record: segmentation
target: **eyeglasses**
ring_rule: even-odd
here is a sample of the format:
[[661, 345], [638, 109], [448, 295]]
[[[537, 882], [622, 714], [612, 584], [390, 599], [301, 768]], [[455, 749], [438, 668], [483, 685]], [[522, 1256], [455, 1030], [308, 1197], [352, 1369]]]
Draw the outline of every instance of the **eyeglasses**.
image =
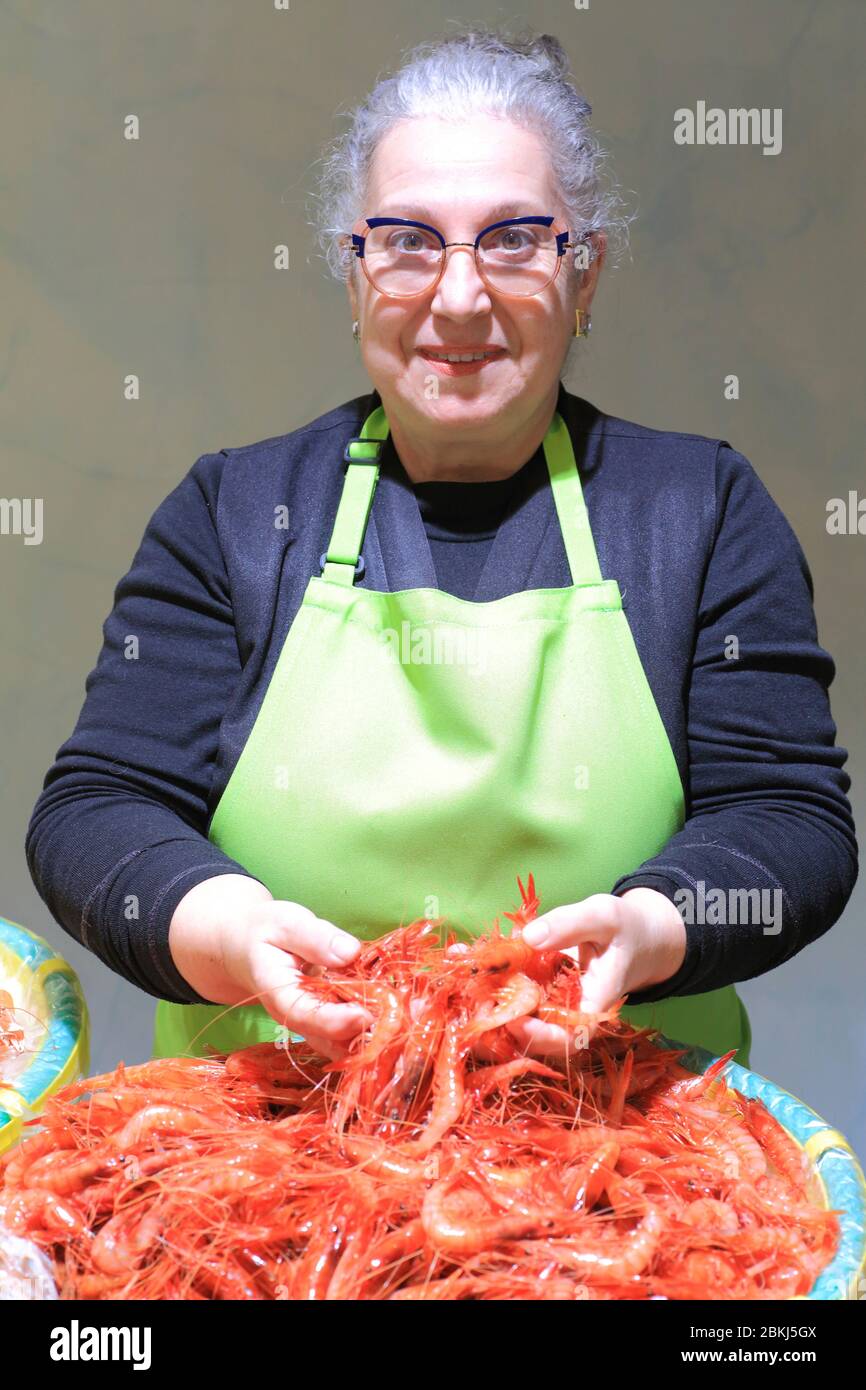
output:
[[363, 230], [351, 232], [352, 247], [370, 284], [380, 293], [391, 298], [410, 298], [430, 292], [440, 281], [446, 268], [447, 250], [452, 247], [471, 249], [479, 276], [494, 293], [523, 298], [540, 293], [557, 277], [566, 249], [573, 246], [567, 229], [558, 230], [554, 216], [522, 216], [499, 221], [482, 229], [473, 243], [447, 243], [439, 229], [423, 222], [393, 217], [370, 217], [355, 225]]

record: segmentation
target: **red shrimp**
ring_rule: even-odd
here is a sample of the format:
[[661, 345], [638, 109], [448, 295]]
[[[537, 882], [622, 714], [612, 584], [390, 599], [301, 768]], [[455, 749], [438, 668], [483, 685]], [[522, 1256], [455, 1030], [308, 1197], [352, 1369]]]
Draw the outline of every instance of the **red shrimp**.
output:
[[588, 1235], [576, 1236], [568, 1243], [551, 1241], [551, 1252], [565, 1269], [570, 1269], [585, 1277], [594, 1276], [603, 1281], [632, 1279], [646, 1271], [658, 1251], [665, 1224], [660, 1211], [655, 1205], [647, 1205], [634, 1230], [614, 1246], [613, 1241], [592, 1243]]
[[624, 1149], [632, 1146], [642, 1149], [651, 1149], [654, 1143], [660, 1155], [665, 1152], [662, 1142], [639, 1130], [632, 1131], [603, 1124], [588, 1123], [573, 1129], [532, 1120], [520, 1120], [511, 1127], [511, 1135], [515, 1141], [519, 1139], [544, 1152], [548, 1152], [564, 1159], [572, 1159], [596, 1152], [602, 1142], [615, 1141]]
[[610, 1099], [607, 1115], [607, 1123], [616, 1128], [621, 1127], [623, 1111], [631, 1077], [634, 1060], [634, 1053], [629, 1051], [619, 1072], [617, 1072], [614, 1064], [606, 1053], [601, 1054], [611, 1088]]
[[503, 1167], [477, 1158], [465, 1165], [459, 1172], [465, 1185], [474, 1186], [490, 1205], [502, 1211], [518, 1214], [535, 1214], [543, 1204], [550, 1208], [550, 1215], [564, 1210], [562, 1188], [555, 1175], [542, 1166]]
[[586, 1164], [579, 1167], [568, 1178], [565, 1188], [565, 1199], [567, 1204], [576, 1210], [590, 1211], [599, 1200], [608, 1183], [614, 1176], [621, 1150], [617, 1140], [610, 1140], [601, 1144]]
[[[129, 1087], [113, 1093], [100, 1092], [76, 1104], [76, 1120], [86, 1115], [86, 1127], [89, 1140], [96, 1141], [113, 1132], [124, 1118], [129, 1118], [140, 1111], [144, 1104], [159, 1104], [176, 1105], [179, 1099], [177, 1091], [161, 1087], [149, 1088], [145, 1096], [140, 1087]], [[195, 1095], [193, 1108], [215, 1123], [223, 1124], [235, 1117], [239, 1107], [223, 1095], [211, 1096], [203, 1091]], [[264, 1103], [259, 1096], [250, 1107], [250, 1113], [262, 1112]]]
[[121, 1298], [125, 1287], [130, 1281], [132, 1271], [126, 1270], [123, 1276], [90, 1273], [81, 1275], [74, 1281], [74, 1285], [63, 1295], [80, 1300], [97, 1300]]
[[112, 1146], [115, 1151], [125, 1153], [142, 1143], [150, 1140], [153, 1135], [187, 1135], [205, 1132], [213, 1126], [213, 1121], [190, 1107], [155, 1104], [146, 1106], [130, 1118], [127, 1122], [112, 1138]]
[[491, 932], [485, 937], [476, 939], [466, 957], [471, 975], [477, 980], [492, 980], [495, 976], [513, 972], [524, 973], [539, 985], [549, 985], [564, 958], [558, 950], [539, 951], [526, 944], [522, 938], [522, 929], [537, 916], [539, 901], [535, 888], [534, 877], [529, 874], [526, 889], [518, 876], [522, 905], [515, 913], [503, 913], [516, 926], [508, 936], [503, 935], [497, 919]]
[[698, 1145], [718, 1155], [726, 1165], [727, 1176], [734, 1179], [743, 1176], [753, 1182], [767, 1173], [766, 1155], [760, 1145], [742, 1125], [721, 1114], [711, 1118], [690, 1111], [687, 1116], [692, 1136]]
[[[23, 1138], [0, 1158], [0, 1177], [8, 1189], [14, 1189], [24, 1182], [26, 1172], [37, 1159], [52, 1152], [57, 1146], [59, 1141], [58, 1135], [50, 1129], [44, 1128]], [[72, 1136], [67, 1127], [61, 1137], [72, 1142]]]
[[519, 927], [524, 927], [537, 916], [540, 900], [535, 889], [534, 875], [530, 873], [527, 880], [527, 885], [525, 889], [519, 875], [517, 881], [522, 900], [521, 907], [514, 913], [504, 912], [505, 916]]
[[441, 957], [439, 928], [444, 918], [420, 918], [407, 926], [364, 943], [355, 959], [347, 969], [365, 978], [389, 978], [393, 984], [413, 984], [418, 971]]
[[441, 1039], [445, 1018], [444, 998], [438, 994], [420, 1012], [408, 1031], [403, 1049], [391, 1076], [374, 1099], [373, 1107], [376, 1112], [387, 1116], [390, 1130], [410, 1116], [423, 1081], [432, 1065]]
[[716, 1081], [720, 1079], [724, 1069], [736, 1054], [736, 1049], [733, 1049], [710, 1065], [704, 1073], [692, 1075], [668, 1085], [658, 1099], [664, 1101], [697, 1100], [708, 1092]]
[[360, 1200], [355, 1213], [347, 1223], [342, 1249], [329, 1282], [325, 1296], [330, 1301], [343, 1301], [357, 1297], [358, 1286], [363, 1283], [369, 1272], [369, 1258], [368, 1251], [383, 1223], [369, 1203]]
[[811, 1169], [804, 1150], [794, 1141], [760, 1100], [743, 1098], [741, 1103], [746, 1125], [774, 1167], [800, 1195], [804, 1192], [812, 1180]]
[[381, 1089], [385, 1074], [389, 1074], [393, 1067], [392, 1046], [405, 1029], [407, 1019], [403, 1001], [395, 990], [382, 982], [333, 979], [321, 976], [305, 982], [305, 989], [327, 1000], [357, 1003], [373, 1012], [374, 1020], [367, 1042], [344, 1058], [331, 1063], [326, 1070], [329, 1075], [343, 1074], [343, 1082], [334, 1120], [337, 1129], [343, 1131], [355, 1109], [371, 1114], [375, 1096]]
[[423, 1182], [426, 1169], [425, 1162], [407, 1157], [381, 1139], [370, 1136], [347, 1134], [342, 1137], [341, 1147], [350, 1159], [362, 1165], [365, 1172], [378, 1176], [402, 1179], [408, 1182]]
[[735, 1261], [718, 1249], [694, 1249], [686, 1252], [674, 1273], [665, 1279], [661, 1278], [653, 1283], [653, 1291], [664, 1292], [664, 1296], [673, 1299], [706, 1299], [709, 1290], [715, 1299], [741, 1297], [743, 1276]]
[[481, 1068], [465, 1077], [465, 1085], [467, 1093], [467, 1103], [472, 1104], [487, 1097], [493, 1091], [499, 1089], [506, 1091], [514, 1078], [526, 1075], [538, 1075], [561, 1081], [561, 1074], [536, 1059], [521, 1056], [510, 1061]]
[[425, 1246], [426, 1236], [421, 1218], [412, 1218], [396, 1229], [371, 1240], [366, 1250], [365, 1265], [357, 1275], [354, 1298], [368, 1298], [375, 1292], [382, 1293], [394, 1284], [407, 1277], [408, 1269], [402, 1268], [417, 1257]]
[[540, 986], [523, 973], [515, 970], [495, 991], [491, 999], [484, 1000], [463, 1034], [467, 1042], [473, 1043], [486, 1032], [532, 1014], [541, 1000]]
[[135, 1207], [131, 1211], [123, 1210], [111, 1217], [102, 1227], [95, 1237], [90, 1252], [93, 1263], [103, 1275], [118, 1276], [127, 1273], [141, 1263], [162, 1235], [163, 1223], [159, 1214]]
[[620, 1172], [625, 1176], [644, 1170], [651, 1170], [653, 1174], [663, 1174], [663, 1165], [660, 1161], [658, 1151], [643, 1147], [639, 1143], [624, 1149], [621, 1153], [618, 1164]]
[[453, 1179], [449, 1178], [432, 1186], [424, 1196], [421, 1218], [427, 1238], [433, 1246], [452, 1255], [465, 1255], [484, 1249], [497, 1242], [548, 1230], [554, 1225], [554, 1218], [548, 1210], [542, 1207], [501, 1214], [479, 1213], [479, 1200], [471, 1201], [467, 1211], [467, 1192], [453, 1193]]
[[682, 1212], [682, 1220], [708, 1234], [731, 1235], [740, 1229], [740, 1223], [736, 1210], [727, 1202], [710, 1198], [700, 1198], [690, 1204]]
[[48, 1101], [47, 1111], [54, 1104], [75, 1099], [91, 1091], [108, 1090], [114, 1092], [126, 1086], [142, 1086], [146, 1089], [158, 1085], [165, 1085], [173, 1089], [200, 1090], [210, 1082], [218, 1084], [224, 1076], [224, 1065], [222, 1059], [177, 1057], [153, 1060], [132, 1066], [121, 1063], [114, 1071], [80, 1079], [67, 1085], [62, 1092]]
[[79, 1191], [91, 1179], [98, 1175], [118, 1168], [119, 1164], [117, 1157], [101, 1151], [94, 1153], [78, 1150], [61, 1149], [50, 1152], [35, 1160], [29, 1167], [23, 1177], [23, 1186], [39, 1188], [62, 1195]]
[[374, 1020], [367, 1043], [347, 1058], [330, 1065], [328, 1072], [344, 1071], [363, 1068], [373, 1063], [404, 1029], [407, 1021], [403, 1000], [395, 990], [382, 982], [346, 980], [339, 978], [315, 977], [305, 982], [305, 990], [321, 995], [327, 999], [359, 1004], [374, 1014]]
[[225, 1061], [225, 1076], [275, 1087], [289, 1086], [299, 1090], [311, 1089], [319, 1084], [322, 1078], [322, 1061], [312, 1056], [303, 1060], [285, 1048], [266, 1042], [245, 1048], [228, 1055]]
[[298, 1262], [298, 1266], [293, 1283], [293, 1300], [318, 1301], [326, 1298], [330, 1283], [345, 1245], [346, 1233], [346, 1223], [344, 1218], [328, 1215], [311, 1237], [305, 1253]]
[[446, 1025], [443, 1039], [435, 1065], [432, 1085], [433, 1102], [429, 1118], [423, 1131], [418, 1138], [403, 1146], [405, 1152], [413, 1156], [429, 1152], [459, 1119], [463, 1108], [465, 1092], [464, 1081], [464, 1064], [469, 1044], [465, 1041], [463, 1020], [458, 1017], [450, 1020]]
[[455, 977], [467, 977], [470, 993], [477, 997], [484, 989], [514, 973], [521, 973], [530, 977], [536, 984], [545, 985], [552, 979], [561, 957], [557, 951], [540, 952], [525, 943], [519, 931], [509, 936], [502, 935], [497, 927], [490, 936], [477, 940], [459, 960], [460, 969], [455, 969]]
[[576, 1047], [586, 1047], [598, 1033], [602, 1024], [616, 1019], [623, 1001], [618, 1001], [609, 1010], [598, 1013], [586, 1013], [579, 1009], [573, 1009], [553, 1003], [540, 1003], [532, 1015], [545, 1023], [560, 1027], [568, 1033], [574, 1035]]
[[0, 1201], [0, 1224], [5, 1224], [13, 1233], [48, 1239], [86, 1237], [91, 1234], [80, 1208], [69, 1198], [62, 1199], [52, 1192], [37, 1188], [19, 1190]]
[[260, 1301], [264, 1297], [255, 1282], [236, 1257], [225, 1253], [221, 1256], [205, 1255], [196, 1251], [190, 1251], [185, 1260], [193, 1286], [204, 1291], [209, 1298], [219, 1300], [244, 1301]]

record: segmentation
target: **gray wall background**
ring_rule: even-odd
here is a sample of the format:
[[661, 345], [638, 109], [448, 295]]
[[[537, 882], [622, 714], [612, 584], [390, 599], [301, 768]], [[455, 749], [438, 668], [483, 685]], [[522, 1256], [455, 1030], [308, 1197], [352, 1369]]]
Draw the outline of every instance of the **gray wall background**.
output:
[[[201, 453], [291, 430], [369, 386], [353, 350], [346, 299], [318, 259], [304, 211], [316, 159], [336, 129], [335, 113], [356, 102], [408, 44], [439, 35], [452, 21], [527, 22], [563, 41], [633, 210], [631, 257], [601, 279], [590, 340], [568, 385], [607, 411], [653, 426], [723, 437], [750, 459], [796, 529], [813, 570], [820, 637], [839, 665], [831, 696], [859, 825], [864, 822], [864, 535], [829, 536], [825, 526], [827, 500], [864, 485], [863, 321], [864, 91], [859, 77], [866, 24], [864, 0], [592, 0], [587, 12], [564, 0], [512, 9], [490, 3], [300, 0], [277, 12], [269, 0], [78, 0], [72, 5], [6, 0], [0, 9], [4, 197], [0, 217], [0, 382], [1, 496], [44, 497], [44, 541], [37, 547], [0, 535], [0, 721], [4, 787], [0, 812], [0, 912], [50, 937], [80, 972], [93, 1015], [95, 1068], [148, 1054], [152, 1002], [76, 946], [50, 918], [30, 882], [22, 849], [26, 823], [47, 768], [76, 721], [117, 580], [126, 571], [150, 514]], [[865, 875], [835, 929], [783, 968], [742, 987], [754, 1026], [753, 1066], [816, 1107], [866, 1154]], [[700, 100], [723, 107], [783, 108], [783, 150], [773, 158], [755, 147], [677, 147], [672, 112]], [[141, 139], [128, 143], [121, 130], [128, 112], [141, 117]], [[141, 401], [124, 401], [123, 377], [140, 374]], [[724, 400], [723, 377], [740, 375], [741, 400]], [[290, 270], [272, 268], [276, 243], [290, 246]]]

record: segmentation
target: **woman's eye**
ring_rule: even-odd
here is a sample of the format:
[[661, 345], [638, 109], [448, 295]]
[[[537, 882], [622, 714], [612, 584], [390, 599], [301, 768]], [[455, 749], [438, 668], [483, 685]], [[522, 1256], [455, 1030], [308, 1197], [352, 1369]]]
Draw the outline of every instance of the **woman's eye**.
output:
[[524, 227], [506, 227], [494, 234], [489, 243], [491, 249], [508, 253], [523, 252], [536, 245], [536, 240], [532, 230]]
[[390, 240], [391, 249], [400, 252], [417, 252], [425, 249], [426, 243], [420, 234], [416, 231], [396, 232]]

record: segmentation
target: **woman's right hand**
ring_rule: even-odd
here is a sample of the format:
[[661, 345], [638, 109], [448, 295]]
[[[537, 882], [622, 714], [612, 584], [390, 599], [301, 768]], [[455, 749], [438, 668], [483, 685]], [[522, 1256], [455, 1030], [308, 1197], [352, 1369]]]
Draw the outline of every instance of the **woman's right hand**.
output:
[[304, 976], [318, 973], [322, 967], [341, 967], [350, 963], [360, 951], [360, 941], [298, 903], [274, 899], [268, 889], [256, 879], [237, 874], [217, 875], [194, 886], [178, 903], [170, 923], [169, 946], [177, 970], [198, 994], [218, 1005], [260, 1003], [278, 1023], [304, 1036], [312, 1048], [333, 1059], [345, 1055], [349, 1041], [374, 1021], [368, 1011], [357, 1005], [324, 1003], [303, 989]]

